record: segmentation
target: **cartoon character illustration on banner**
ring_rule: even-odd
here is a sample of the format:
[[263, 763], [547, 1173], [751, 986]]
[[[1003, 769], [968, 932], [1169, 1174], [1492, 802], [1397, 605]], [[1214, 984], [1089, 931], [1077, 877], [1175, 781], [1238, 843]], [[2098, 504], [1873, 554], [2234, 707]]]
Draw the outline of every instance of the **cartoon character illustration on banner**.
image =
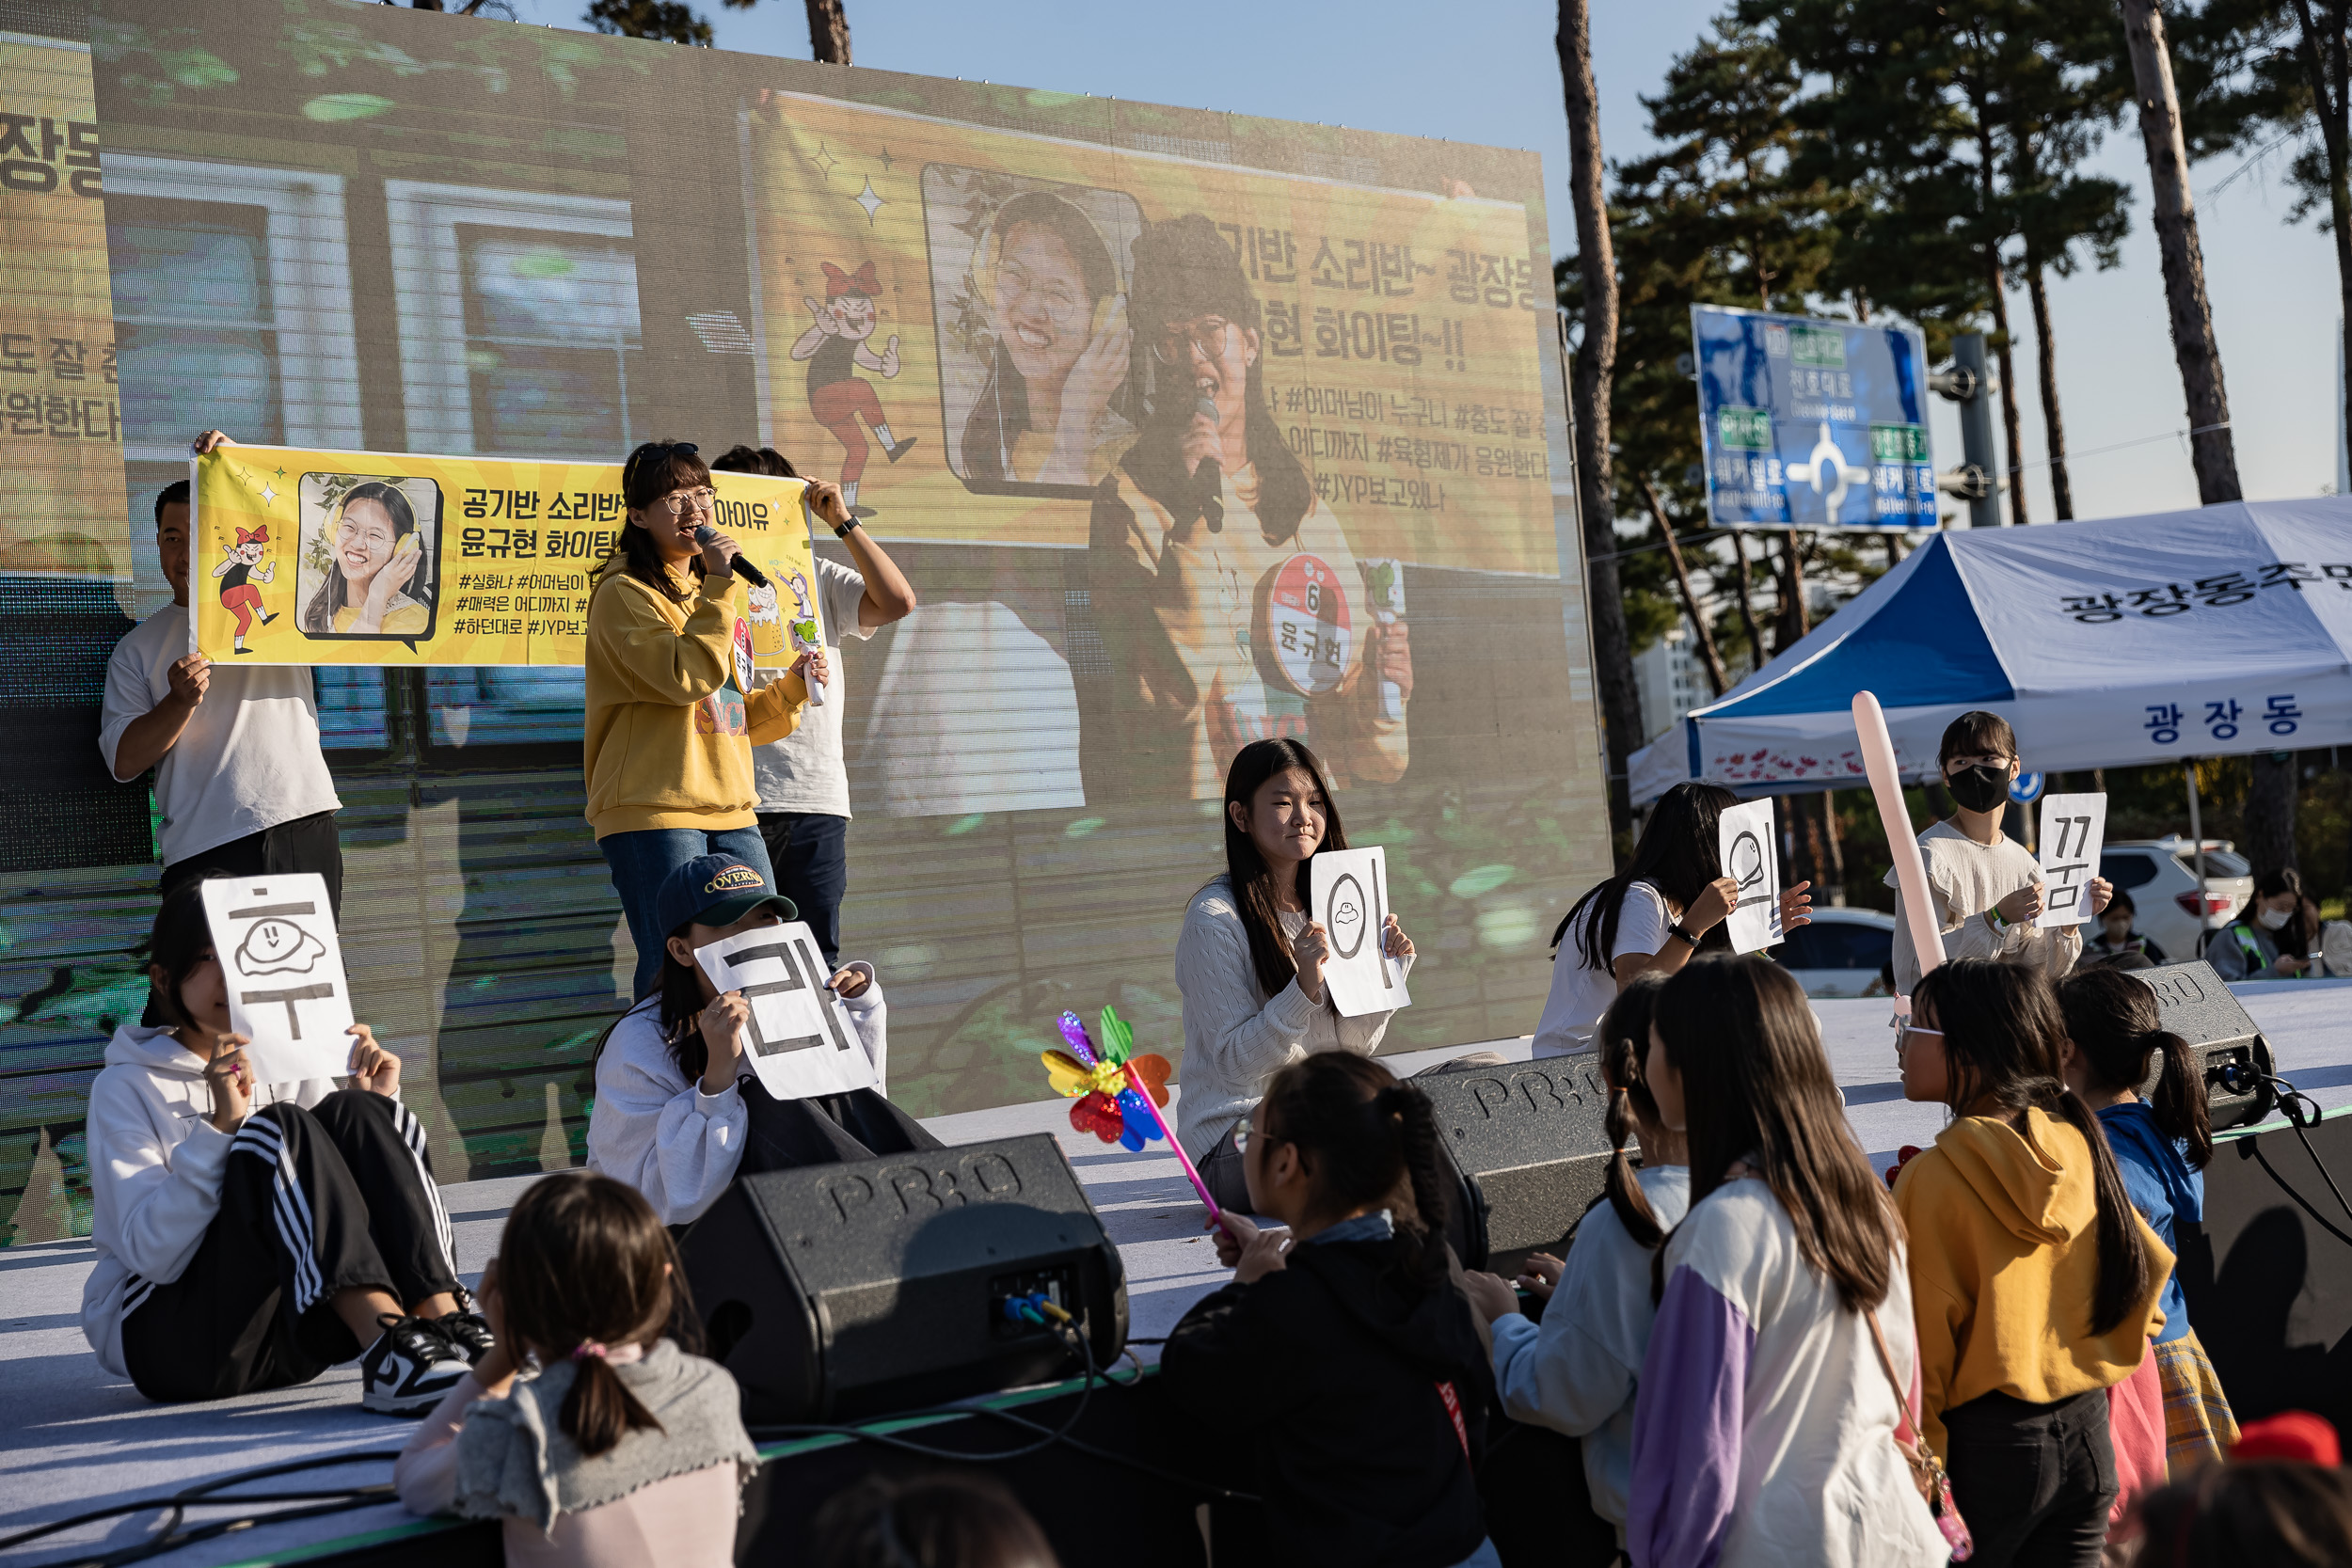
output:
[[861, 415], [893, 465], [916, 443], [917, 437], [894, 438], [887, 416], [872, 385], [855, 373], [861, 368], [891, 380], [899, 373], [898, 336], [890, 334], [879, 355], [869, 345], [880, 323], [876, 298], [881, 289], [870, 259], [853, 276], [830, 262], [821, 263], [828, 288], [824, 302], [803, 297], [814, 322], [791, 346], [791, 358], [808, 361], [807, 390], [811, 413], [840, 441], [845, 452], [839, 478], [845, 500], [856, 517], [875, 515], [873, 509], [858, 505], [858, 490], [870, 447], [858, 424]]
[[234, 652], [241, 655], [250, 652], [244, 644], [257, 613], [264, 626], [275, 620], [278, 612], [265, 611], [262, 594], [254, 583], [268, 584], [274, 580], [275, 562], [263, 568], [262, 564], [269, 536], [266, 523], [250, 530], [238, 527], [235, 546], [222, 546], [226, 559], [214, 568], [212, 576], [219, 580], [219, 602], [236, 620]]
[[785, 645], [783, 620], [780, 610], [777, 586], [772, 582], [749, 586], [747, 595], [748, 618], [752, 630], [753, 648], [755, 657], [767, 657], [782, 652]]
[[1361, 568], [1344, 530], [1276, 423], [1263, 380], [1263, 311], [1231, 245], [1210, 217], [1196, 214], [1148, 226], [1134, 245], [1132, 309], [1139, 373], [1149, 372], [1151, 390], [1140, 436], [1094, 499], [1089, 549], [1093, 603], [1112, 663], [1107, 717], [1125, 785], [1142, 798], [1219, 796], [1227, 760], [1251, 740], [1289, 736], [1306, 739], [1332, 770], [1334, 784], [1396, 781], [1409, 765], [1406, 719], [1414, 677], [1401, 587], [1365, 607]]
[[785, 580], [795, 598], [795, 610], [788, 626], [794, 649], [804, 652], [820, 647], [820, 629], [811, 587], [805, 576], [796, 570]]

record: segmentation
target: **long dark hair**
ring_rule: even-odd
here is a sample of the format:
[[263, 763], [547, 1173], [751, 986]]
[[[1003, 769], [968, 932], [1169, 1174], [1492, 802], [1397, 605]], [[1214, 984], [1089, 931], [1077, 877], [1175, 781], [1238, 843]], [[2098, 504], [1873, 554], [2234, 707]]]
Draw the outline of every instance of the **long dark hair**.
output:
[[[392, 524], [396, 541], [418, 531], [413, 505], [399, 486], [383, 481], [371, 480], [356, 485], [343, 496], [337, 509], [338, 525], [354, 501], [373, 500], [385, 507]], [[344, 606], [350, 586], [342, 566], [339, 553], [330, 548], [330, 565], [323, 582], [302, 612], [300, 624], [305, 632], [331, 633], [334, 613]], [[420, 536], [418, 564], [410, 582], [419, 591], [407, 596], [421, 603], [430, 598], [431, 566], [425, 541]]]
[[208, 876], [180, 884], [161, 903], [151, 931], [149, 948], [151, 987], [166, 1026], [177, 1030], [198, 1027], [180, 998], [181, 989], [189, 974], [215, 949], [202, 898], [203, 882], [229, 873], [217, 870]]
[[1723, 811], [1740, 802], [1732, 791], [1714, 784], [1689, 781], [1667, 791], [1655, 805], [1625, 870], [1592, 888], [1577, 901], [1555, 930], [1551, 944], [1556, 951], [1574, 928], [1580, 965], [1608, 972], [1627, 893], [1636, 881], [1651, 882], [1677, 910], [1687, 909], [1706, 885], [1722, 876], [1716, 826]]
[[1448, 1206], [1439, 1164], [1435, 1113], [1426, 1095], [1373, 1060], [1344, 1051], [1314, 1053], [1279, 1070], [1268, 1085], [1263, 1103], [1265, 1138], [1289, 1144], [1299, 1152], [1318, 1216], [1341, 1214], [1376, 1203], [1390, 1206], [1397, 1233], [1408, 1245], [1409, 1271], [1426, 1284], [1448, 1273], [1444, 1231]]
[[1988, 1098], [2013, 1117], [2032, 1107], [2066, 1123], [2079, 1133], [2090, 1149], [2097, 1204], [2098, 1276], [2090, 1307], [2090, 1328], [2101, 1335], [2120, 1324], [2148, 1291], [2152, 1264], [2112, 1151], [2094, 1114], [2064, 1083], [2059, 1070], [2066, 1026], [2055, 994], [2038, 970], [1993, 959], [1961, 958], [1939, 965], [1921, 978], [1913, 995], [1914, 1017], [1931, 1012], [1934, 1026], [1942, 1030], [1948, 1077], [1947, 1103], [1958, 1114]]
[[[660, 441], [642, 444], [633, 451], [624, 465], [622, 483], [625, 506], [631, 512], [641, 511], [677, 487], [708, 485], [711, 470], [690, 443]], [[676, 603], [684, 603], [685, 596], [674, 584], [648, 531], [625, 516], [612, 554], [592, 572], [592, 597], [615, 570], [640, 581]], [[688, 572], [699, 580], [707, 570], [698, 555], [688, 562]]]
[[1634, 1136], [1636, 1117], [1656, 1126], [1662, 1119], [1651, 1090], [1642, 1076], [1641, 1064], [1646, 1053], [1657, 994], [1664, 980], [1664, 975], [1650, 970], [1625, 986], [1601, 1019], [1596, 1036], [1597, 1065], [1611, 1092], [1605, 1125], [1613, 1151], [1605, 1178], [1605, 1195], [1629, 1238], [1645, 1249], [1658, 1247], [1664, 1233], [1635, 1174], [1625, 1146]]
[[[666, 941], [653, 997], [662, 1037], [681, 1073], [691, 1082], [700, 1079], [707, 1064], [708, 1046], [698, 1026], [701, 1014], [707, 1006], [702, 991], [702, 974], [697, 963], [682, 963], [668, 951]], [[691, 920], [668, 935], [691, 942]]]
[[[1208, 215], [1194, 214], [1147, 226], [1133, 245], [1132, 319], [1140, 354], [1167, 326], [1213, 312], [1241, 330], [1261, 331], [1262, 313], [1235, 252]], [[1120, 466], [1139, 489], [1184, 522], [1199, 513], [1195, 479], [1183, 461], [1181, 442], [1194, 417], [1198, 397], [1192, 380], [1178, 368], [1162, 367], [1140, 435]], [[1246, 375], [1246, 426], [1248, 452], [1260, 484], [1256, 515], [1266, 540], [1278, 544], [1294, 537], [1315, 498], [1307, 470], [1286, 444], [1263, 390], [1263, 349]]]
[[[1078, 269], [1090, 309], [1117, 289], [1117, 276], [1111, 253], [1091, 221], [1075, 205], [1050, 192], [1033, 189], [1012, 198], [998, 210], [992, 226], [995, 265], [1001, 266], [1004, 249], [1014, 230], [1024, 224], [1042, 229], [1061, 241]], [[993, 345], [990, 373], [961, 434], [961, 456], [967, 479], [1007, 480], [1011, 443], [1030, 424], [1027, 384], [1000, 341]]]
[[[1755, 1167], [1789, 1218], [1803, 1259], [1834, 1285], [1849, 1311], [1877, 1307], [1887, 1295], [1902, 1227], [1881, 1181], [1853, 1139], [1812, 1011], [1798, 982], [1782, 967], [1759, 955], [1696, 958], [1660, 987], [1652, 1019], [1667, 1058], [1682, 1080], [1690, 1158], [1692, 1212], [1724, 1182], [1725, 1169], [1742, 1158]], [[1653, 1261], [1653, 1289], [1662, 1294], [1663, 1247]]]
[[2333, 1568], [2352, 1560], [2352, 1475], [2338, 1467], [2283, 1458], [2205, 1465], [2189, 1477], [2147, 1494], [2137, 1506], [2146, 1541], [2137, 1560], [2165, 1568]]
[[2207, 1098], [2196, 1053], [2181, 1037], [2162, 1028], [2160, 1010], [2152, 988], [2113, 968], [2093, 965], [2062, 980], [2057, 993], [2067, 1037], [2087, 1060], [2097, 1085], [2106, 1090], [2138, 1089], [2148, 1077], [2151, 1054], [2163, 1053], [2162, 1075], [2149, 1101], [2156, 1122], [2163, 1133], [2185, 1146], [2185, 1159], [2191, 1168], [2203, 1169], [2213, 1151]]
[[[1291, 738], [1278, 737], [1250, 742], [1240, 750], [1230, 768], [1225, 791], [1224, 835], [1229, 876], [1234, 901], [1248, 940], [1256, 976], [1263, 993], [1272, 998], [1296, 976], [1296, 967], [1276, 911], [1277, 874], [1268, 866], [1248, 832], [1235, 824], [1231, 807], [1240, 804], [1246, 816], [1251, 814], [1255, 793], [1269, 778], [1295, 768], [1309, 772], [1325, 805], [1326, 830], [1317, 850], [1348, 847], [1336, 801], [1320, 763], [1306, 745]], [[1295, 895], [1304, 907], [1311, 894], [1309, 862], [1300, 862], [1295, 876]]]
[[506, 1331], [517, 1350], [534, 1354], [545, 1363], [573, 1356], [577, 1373], [559, 1412], [559, 1427], [587, 1457], [610, 1451], [631, 1430], [663, 1430], [659, 1419], [637, 1400], [602, 1355], [583, 1349], [635, 1344], [650, 1349], [660, 1338], [691, 1334], [691, 1308], [670, 1235], [644, 1198], [631, 1186], [595, 1172], [551, 1174], [527, 1189], [507, 1216], [498, 1254], [498, 1282]]
[[[2301, 908], [2306, 894], [2298, 871], [2289, 866], [2265, 872], [2255, 881], [2251, 895], [2232, 923], [2264, 933], [2281, 953], [2299, 958], [2309, 953], [2315, 944], [2316, 932], [2307, 929]], [[2297, 903], [2286, 925], [2274, 933], [2263, 929], [2254, 914], [2260, 901], [2282, 894], [2293, 894]]]

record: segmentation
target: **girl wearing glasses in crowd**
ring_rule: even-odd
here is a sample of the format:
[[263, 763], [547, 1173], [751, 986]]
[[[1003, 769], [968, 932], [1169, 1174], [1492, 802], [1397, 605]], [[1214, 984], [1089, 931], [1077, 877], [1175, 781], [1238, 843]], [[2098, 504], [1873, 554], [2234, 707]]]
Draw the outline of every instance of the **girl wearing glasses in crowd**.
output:
[[699, 543], [695, 531], [710, 523], [715, 498], [710, 472], [691, 443], [653, 442], [636, 448], [622, 471], [627, 517], [612, 553], [594, 573], [586, 648], [586, 814], [610, 868], [638, 953], [632, 1001], [647, 996], [660, 971], [665, 944], [654, 911], [655, 895], [671, 869], [711, 853], [737, 856], [771, 886], [774, 878], [757, 823], [752, 747], [790, 735], [807, 700], [807, 678], [824, 679], [822, 649], [804, 654], [784, 679], [754, 689], [752, 641], [732, 567], [739, 546], [723, 533]]
[[971, 480], [1072, 486], [1101, 483], [1135, 437], [1135, 428], [1109, 407], [1130, 374], [1133, 336], [1110, 252], [1090, 220], [1074, 204], [1045, 191], [1029, 191], [1006, 201], [993, 221], [992, 252], [982, 283], [994, 345], [988, 381], [964, 427], [961, 448], [962, 477]]
[[[2032, 965], [2053, 985], [2070, 972], [2083, 953], [2082, 927], [2075, 925], [2039, 929], [2034, 924], [2045, 907], [2037, 857], [2000, 830], [2010, 784], [2021, 768], [2015, 735], [2005, 719], [1982, 710], [1963, 714], [1947, 728], [1939, 746], [1939, 769], [1957, 808], [1952, 816], [1917, 835], [1946, 957], [1997, 958]], [[1922, 970], [1906, 923], [1898, 921], [1893, 946], [1895, 990], [1907, 996], [1919, 982]], [[2094, 876], [2086, 886], [2090, 913], [2102, 914], [2113, 892], [2110, 882]], [[1896, 874], [1888, 872], [1884, 885], [1897, 888]]]
[[[1132, 319], [1146, 349], [1152, 390], [1143, 430], [1115, 475], [1098, 489], [1091, 523], [1092, 589], [1113, 663], [1118, 733], [1104, 753], [1120, 757], [1118, 776], [1102, 782], [1140, 798], [1216, 798], [1224, 761], [1249, 742], [1279, 736], [1305, 739], [1329, 766], [1334, 784], [1398, 779], [1408, 765], [1406, 715], [1415, 677], [1403, 618], [1373, 614], [1349, 539], [1277, 427], [1263, 384], [1261, 310], [1232, 249], [1209, 217], [1196, 214], [1148, 227], [1134, 244]], [[1284, 591], [1307, 607], [1278, 632], [1267, 610], [1285, 566]]]
[[342, 499], [335, 525], [325, 532], [332, 562], [324, 582], [302, 611], [301, 626], [306, 633], [421, 637], [430, 630], [431, 608], [405, 591], [433, 581], [412, 504], [398, 484], [370, 480], [353, 487]]

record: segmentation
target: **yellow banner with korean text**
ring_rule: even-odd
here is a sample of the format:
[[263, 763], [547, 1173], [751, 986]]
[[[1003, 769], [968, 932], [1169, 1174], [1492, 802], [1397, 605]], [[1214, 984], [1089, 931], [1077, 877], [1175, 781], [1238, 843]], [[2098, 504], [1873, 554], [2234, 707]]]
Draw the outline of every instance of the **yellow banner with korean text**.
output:
[[1426, 190], [1383, 188], [1352, 167], [1289, 175], [1214, 161], [1216, 149], [1169, 139], [1166, 150], [1017, 132], [778, 91], [746, 113], [768, 431], [803, 474], [840, 481], [881, 537], [1083, 546], [1099, 535], [1103, 506], [1143, 493], [1171, 506], [1173, 464], [1199, 473], [1184, 431], [1196, 417], [1248, 427], [1248, 457], [1261, 483], [1300, 471], [1358, 557], [1551, 576], [1559, 570], [1541, 356], [1557, 351], [1551, 282], [1530, 255], [1528, 208], [1448, 179]]
[[[334, 451], [234, 445], [196, 460], [190, 581], [196, 650], [219, 662], [314, 665], [582, 666], [591, 595], [601, 570], [618, 570], [620, 531], [627, 525], [619, 465]], [[719, 472], [709, 518], [770, 579], [746, 591], [741, 637], [755, 666], [781, 669], [821, 635], [802, 481]]]

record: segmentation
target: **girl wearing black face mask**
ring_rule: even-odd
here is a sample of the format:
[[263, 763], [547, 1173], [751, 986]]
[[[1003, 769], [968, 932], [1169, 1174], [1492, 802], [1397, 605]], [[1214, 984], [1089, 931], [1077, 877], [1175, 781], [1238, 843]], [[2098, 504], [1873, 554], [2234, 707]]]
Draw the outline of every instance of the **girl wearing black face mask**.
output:
[[[2000, 832], [2010, 784], [2021, 769], [2011, 727], [1996, 714], [1975, 710], [1951, 721], [1939, 743], [1939, 765], [1957, 809], [1952, 816], [1929, 828], [1918, 839], [1947, 958], [1979, 958], [2006, 959], [2038, 966], [2053, 984], [2065, 976], [2081, 955], [2083, 937], [2079, 925], [2042, 929], [2034, 926], [2044, 906], [2036, 856]], [[1922, 973], [1906, 924], [1898, 922], [1893, 951], [1896, 990], [1910, 995]], [[2093, 878], [2087, 888], [2092, 916], [2103, 912], [2114, 890], [2105, 879]], [[1898, 885], [1891, 870], [1885, 885]]]

